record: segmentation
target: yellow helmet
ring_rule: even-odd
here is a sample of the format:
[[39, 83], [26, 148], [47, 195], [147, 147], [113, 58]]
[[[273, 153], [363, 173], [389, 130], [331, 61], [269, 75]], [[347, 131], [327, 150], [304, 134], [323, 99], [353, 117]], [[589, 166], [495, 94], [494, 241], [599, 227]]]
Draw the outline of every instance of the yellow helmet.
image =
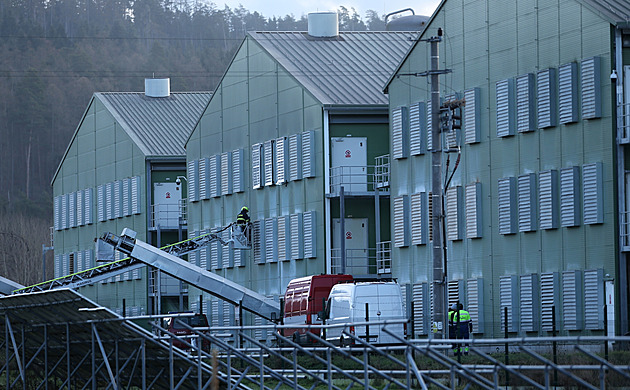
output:
[[241, 210], [242, 211], [247, 211], [248, 213], [249, 210], [247, 206], [243, 206]]

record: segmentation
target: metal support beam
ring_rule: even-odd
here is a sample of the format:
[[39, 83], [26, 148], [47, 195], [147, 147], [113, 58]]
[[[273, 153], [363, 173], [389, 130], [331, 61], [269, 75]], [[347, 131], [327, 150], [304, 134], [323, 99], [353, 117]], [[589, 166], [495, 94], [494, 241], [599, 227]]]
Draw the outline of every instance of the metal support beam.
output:
[[[9, 337], [10, 335], [11, 344], [13, 348], [14, 357], [18, 366], [20, 377], [25, 384], [25, 376], [23, 368], [21, 359], [20, 358], [18, 346], [17, 346], [14, 335], [10, 320], [8, 316], [5, 316], [5, 324]], [[7, 388], [9, 388], [9, 375], [7, 370]], [[7, 368], [8, 366], [9, 358], [7, 353]], [[7, 348], [8, 351], [8, 345]]]
[[113, 385], [114, 389], [117, 389], [117, 383], [110, 365], [105, 349], [103, 345], [95, 323], [92, 323], [92, 331], [98, 345], [100, 351], [109, 376], [110, 382]]

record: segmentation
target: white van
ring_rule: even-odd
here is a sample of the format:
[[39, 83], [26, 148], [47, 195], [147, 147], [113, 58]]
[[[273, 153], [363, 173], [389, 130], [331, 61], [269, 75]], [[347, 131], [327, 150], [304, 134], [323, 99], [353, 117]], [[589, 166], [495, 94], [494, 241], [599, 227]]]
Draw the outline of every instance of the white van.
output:
[[[361, 282], [359, 283], [345, 283], [334, 285], [330, 292], [325, 315], [327, 325], [354, 323], [366, 323], [366, 302], [368, 306], [369, 322], [396, 320], [405, 320], [401, 290], [400, 286], [394, 282]], [[383, 331], [383, 326], [403, 339], [406, 334], [406, 323], [385, 325], [369, 325], [369, 338], [371, 344], [390, 344], [401, 343], [395, 337]], [[343, 327], [326, 328], [326, 339], [335, 344], [346, 345], [354, 343], [352, 339], [342, 335]], [[357, 326], [349, 325], [346, 330], [362, 339], [366, 339], [366, 325]]]

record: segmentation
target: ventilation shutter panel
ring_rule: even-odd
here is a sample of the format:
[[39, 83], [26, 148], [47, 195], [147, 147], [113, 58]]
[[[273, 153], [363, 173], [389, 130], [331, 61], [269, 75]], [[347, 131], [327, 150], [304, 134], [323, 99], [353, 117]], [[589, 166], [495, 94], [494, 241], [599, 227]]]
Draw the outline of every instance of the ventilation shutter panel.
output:
[[83, 251], [79, 251], [76, 255], [76, 261], [77, 265], [76, 268], [76, 272], [82, 272], [84, 269], [84, 262], [83, 258], [84, 254]]
[[604, 303], [603, 274], [603, 269], [597, 269], [593, 270], [584, 270], [584, 302], [585, 324], [585, 329], [594, 330], [600, 330], [604, 329], [603, 310]]
[[113, 182], [112, 182], [105, 184], [105, 188], [106, 210], [106, 220], [110, 220], [114, 218], [114, 212], [115, 204], [114, 206]]
[[84, 211], [85, 203], [83, 197], [84, 199], [84, 190], [80, 190], [76, 192], [75, 191], [76, 203], [76, 222], [75, 220], [76, 225], [74, 226], [83, 226], [85, 223]]
[[[209, 247], [208, 246], [204, 247], [203, 247], [198, 250], [198, 255], [196, 261], [193, 263], [195, 264], [203, 269], [207, 269], [208, 263]], [[202, 230], [200, 235], [204, 235], [209, 233], [208, 230]]]
[[54, 258], [54, 277], [57, 278], [63, 276], [61, 275], [62, 259], [62, 255], [55, 255]]
[[578, 166], [574, 166], [572, 167], [564, 168], [560, 170], [560, 203], [561, 225], [564, 227], [580, 226], [581, 211], [580, 213], [580, 170]]
[[213, 198], [219, 197], [221, 194], [221, 179], [222, 181], [221, 172], [221, 155], [216, 154], [208, 158], [208, 176], [209, 196]]
[[315, 145], [314, 130], [302, 132], [301, 142], [302, 140], [302, 177], [306, 178], [315, 177]]
[[255, 264], [260, 264], [264, 263], [264, 224], [263, 220], [252, 221], [252, 242], [254, 261]]
[[428, 318], [429, 318], [427, 311], [428, 305], [428, 283], [418, 283], [413, 285], [413, 300], [412, 298], [413, 306], [414, 328], [414, 333], [413, 337], [415, 338], [422, 335], [427, 335], [429, 332]]
[[468, 301], [468, 306], [467, 306], [473, 325], [473, 333], [479, 334], [484, 333], [484, 327], [485, 323], [484, 319], [483, 308], [484, 297], [483, 292], [483, 279], [470, 279], [467, 281]]
[[497, 137], [504, 137], [514, 135], [514, 104], [513, 100], [514, 90], [514, 79], [507, 79], [496, 82], [496, 108], [497, 110], [496, 117]]
[[540, 229], [554, 229], [558, 227], [558, 187], [557, 170], [547, 170], [539, 173], [539, 197], [540, 219]]
[[465, 303], [463, 300], [462, 291], [463, 293], [463, 281], [459, 280], [449, 280], [447, 285], [448, 293], [448, 305], [449, 309], [453, 304], [462, 303], [463, 306]]
[[304, 226], [303, 230], [304, 242], [304, 258], [316, 258], [316, 211], [309, 211], [304, 213], [303, 214], [303, 220]]
[[141, 213], [141, 189], [140, 176], [136, 176], [132, 178], [131, 184], [132, 206], [132, 214], [136, 215]]
[[287, 235], [287, 216], [281, 216], [277, 218], [277, 227], [278, 233], [277, 237], [278, 247], [278, 261], [285, 261], [289, 259], [287, 251], [287, 238], [291, 236], [289, 231]]
[[251, 155], [252, 163], [251, 161], [252, 167], [252, 188], [257, 189], [261, 188], [262, 183], [262, 179], [261, 175], [262, 171], [262, 158], [261, 153], [262, 145], [259, 143], [255, 143], [257, 144], [252, 145]]
[[285, 137], [276, 138], [275, 145], [276, 170], [275, 175], [275, 184], [278, 185], [284, 184], [287, 180], [287, 173], [288, 151], [287, 138]]
[[552, 68], [537, 72], [537, 106], [538, 126], [542, 129], [556, 126], [557, 122], [556, 107], [556, 70]]
[[603, 170], [601, 162], [583, 165], [582, 170], [583, 194], [583, 212], [584, 224], [594, 224], [603, 223], [603, 185], [602, 174]]
[[478, 87], [464, 92], [464, 97], [466, 104], [463, 108], [464, 114], [463, 113], [464, 138], [464, 142], [467, 144], [471, 144], [480, 142], [480, 106], [479, 99], [480, 91]]
[[429, 192], [427, 198], [427, 225], [428, 229], [429, 241], [433, 241], [433, 210], [432, 206], [433, 202], [433, 196], [431, 192]]
[[481, 214], [481, 183], [471, 183], [466, 186], [466, 195], [465, 193], [466, 200], [465, 204], [466, 210], [466, 238], [480, 238], [482, 233]]
[[583, 301], [583, 294], [582, 272], [579, 270], [574, 270], [570, 271], [564, 271], [562, 274], [562, 300], [563, 328], [569, 330], [581, 330], [583, 327], [583, 309], [582, 305]]
[[204, 200], [209, 198], [210, 191], [210, 187], [209, 183], [213, 180], [213, 174], [216, 174], [216, 171], [211, 171], [210, 167], [209, 158], [205, 157], [198, 160], [198, 191], [200, 200]]
[[117, 218], [122, 218], [123, 216], [122, 203], [122, 182], [120, 181], [116, 181], [113, 183], [114, 189], [114, 217]]
[[426, 106], [424, 102], [416, 102], [410, 106], [409, 111], [409, 150], [411, 155], [420, 155], [425, 153], [423, 141], [426, 131]]
[[447, 239], [453, 241], [462, 239], [461, 232], [461, 221], [462, 187], [460, 186], [456, 186], [448, 189], [446, 195], [446, 212], [447, 234]]
[[[222, 258], [223, 268], [228, 268], [233, 267], [234, 262], [233, 259], [233, 245], [231, 242], [228, 246], [222, 247]], [[225, 242], [230, 241], [230, 230], [226, 229], [221, 232], [220, 235]]]
[[553, 309], [555, 306], [556, 318], [559, 318], [558, 293], [559, 274], [555, 272], [551, 273], [542, 273], [540, 278], [541, 302], [541, 320], [542, 330], [547, 331], [553, 331]]
[[300, 180], [302, 177], [302, 164], [301, 141], [301, 134], [294, 134], [289, 136], [289, 180], [292, 181]]
[[513, 177], [506, 177], [508, 178], [499, 179], [498, 184], [498, 203], [499, 211], [498, 209], [499, 221], [499, 233], [504, 235], [516, 233], [515, 213], [516, 197], [516, 179]]
[[131, 180], [130, 178], [126, 178], [122, 180], [122, 200], [123, 214], [125, 217], [131, 215], [131, 207], [130, 190], [130, 186]]
[[269, 140], [264, 143], [263, 147], [264, 153], [264, 185], [269, 186], [274, 185], [274, 140]]
[[294, 260], [303, 259], [303, 214], [293, 214], [290, 216], [291, 234], [291, 259]]
[[232, 152], [232, 167], [231, 171], [232, 177], [232, 193], [239, 193], [244, 191], [244, 153], [243, 149], [237, 149]]
[[84, 211], [85, 224], [89, 225], [93, 223], [93, 210], [92, 206], [93, 202], [93, 188], [89, 188], [84, 190], [84, 200], [85, 204]]
[[76, 221], [76, 194], [77, 193], [73, 192], [68, 194], [68, 222], [69, 228], [72, 228], [77, 226]]
[[232, 193], [232, 182], [231, 178], [232, 172], [232, 163], [231, 159], [232, 155], [230, 152], [225, 152], [220, 155], [221, 167], [220, 171], [221, 173], [221, 195], [228, 195]]
[[517, 117], [516, 119], [518, 132], [525, 132], [534, 131], [536, 127], [534, 104], [534, 74], [526, 74], [516, 78], [516, 105]]
[[209, 244], [210, 256], [210, 267], [213, 271], [220, 268], [219, 262], [220, 264], [220, 259], [222, 258], [222, 254], [221, 251], [222, 247], [218, 240], [215, 240]]
[[559, 122], [562, 124], [572, 123], [578, 121], [577, 87], [577, 63], [573, 62], [558, 67], [558, 89], [559, 111]]
[[519, 227], [520, 232], [536, 231], [536, 183], [535, 179], [536, 177], [534, 173], [522, 175], [518, 176], [518, 205]]
[[192, 160], [188, 162], [187, 172], [188, 198], [188, 202], [194, 202], [198, 200], [198, 183], [197, 183], [199, 164], [199, 160]]
[[98, 221], [101, 222], [105, 221], [105, 192], [104, 185], [100, 185], [98, 186], [97, 187], [97, 201], [98, 217]]
[[601, 57], [593, 57], [583, 60], [581, 63], [581, 89], [582, 117], [585, 119], [591, 119], [600, 118], [602, 114], [601, 103]]
[[408, 157], [406, 141], [407, 142], [407, 107], [399, 107], [392, 110], [392, 150], [394, 159], [400, 159]]
[[432, 104], [430, 100], [426, 102], [426, 119], [427, 127], [426, 125], [427, 132], [426, 130], [427, 142], [427, 151], [432, 151], [433, 149], [433, 138], [432, 115]]
[[507, 326], [509, 332], [518, 332], [518, 306], [517, 293], [518, 279], [514, 274], [509, 276], [504, 276], [500, 277], [500, 305], [501, 329], [505, 329], [505, 308], [507, 308]]
[[277, 233], [277, 228], [276, 219], [272, 218], [268, 218], [264, 220], [265, 249], [265, 262], [269, 263], [277, 261], [277, 239], [276, 241]]
[[54, 197], [54, 229], [58, 231], [61, 230], [61, 196], [58, 196]]
[[521, 329], [526, 332], [535, 332], [539, 330], [539, 309], [538, 296], [539, 298], [538, 278], [538, 274], [530, 274], [528, 275], [521, 275], [520, 280], [520, 311]]
[[393, 207], [394, 217], [394, 226], [396, 226], [394, 233], [394, 247], [405, 247], [409, 245], [408, 240], [409, 211], [408, 199], [408, 195], [402, 195], [404, 196], [395, 197], [393, 201], [394, 205]]
[[425, 224], [426, 218], [426, 192], [412, 194], [410, 197], [411, 215], [411, 245], [423, 245], [427, 243], [426, 234], [426, 225], [423, 229], [423, 224]]

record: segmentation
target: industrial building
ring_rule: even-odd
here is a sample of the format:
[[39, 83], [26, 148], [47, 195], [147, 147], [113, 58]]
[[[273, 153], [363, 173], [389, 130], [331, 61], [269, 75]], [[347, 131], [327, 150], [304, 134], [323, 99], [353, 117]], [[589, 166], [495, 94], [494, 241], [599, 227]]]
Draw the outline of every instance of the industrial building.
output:
[[[414, 302], [414, 337], [424, 337], [432, 334], [431, 299], [434, 284], [431, 223], [432, 151], [442, 149], [442, 188], [453, 177], [444, 194], [446, 250], [446, 300], [450, 303], [462, 301], [474, 320], [476, 337], [502, 337], [506, 329], [511, 336], [546, 336], [554, 330], [553, 317], [561, 334], [625, 334], [628, 330], [628, 221], [629, 189], [626, 152], [630, 141], [630, 4], [620, 0], [528, 0], [513, 2], [487, 0], [446, 0], [441, 3], [418, 40], [390, 78], [385, 88], [390, 100], [391, 130], [390, 194], [392, 205], [392, 276], [411, 287], [406, 293]], [[447, 124], [440, 140], [432, 139], [430, 82], [425, 72], [432, 70], [427, 39], [438, 36], [440, 27], [444, 33], [439, 44], [439, 69], [449, 71], [439, 77], [442, 102], [464, 100], [461, 110], [461, 130]]]
[[[252, 224], [251, 250], [240, 250], [217, 243], [188, 257], [190, 261], [262, 294], [279, 300], [291, 278], [309, 275], [343, 271], [357, 275], [389, 274], [386, 250], [377, 251], [389, 237], [389, 204], [386, 173], [388, 149], [388, 99], [381, 89], [412, 43], [418, 32], [338, 32], [337, 13], [309, 14], [309, 32], [250, 32], [244, 39], [186, 144], [189, 237], [213, 231], [229, 236], [229, 226], [244, 205], [249, 208]], [[233, 306], [190, 289], [190, 308], [198, 311], [200, 302], [212, 325], [233, 325], [238, 312]]]
[[[170, 79], [146, 79], [144, 92], [112, 92], [94, 93], [52, 180], [54, 199], [54, 276], [58, 277], [85, 270], [95, 266], [94, 239], [105, 232], [119, 232], [126, 226], [138, 232], [138, 237], [157, 246], [178, 241], [179, 236], [186, 235], [185, 214], [181, 200], [185, 196], [182, 186], [177, 184], [177, 178], [186, 175], [184, 144], [211, 95], [207, 92], [183, 93], [170, 92]], [[143, 268], [118, 274], [81, 290], [82, 294], [121, 314], [138, 315], [178, 309], [185, 303], [186, 286], [175, 280]], [[124, 306], [127, 313], [121, 313]]]

